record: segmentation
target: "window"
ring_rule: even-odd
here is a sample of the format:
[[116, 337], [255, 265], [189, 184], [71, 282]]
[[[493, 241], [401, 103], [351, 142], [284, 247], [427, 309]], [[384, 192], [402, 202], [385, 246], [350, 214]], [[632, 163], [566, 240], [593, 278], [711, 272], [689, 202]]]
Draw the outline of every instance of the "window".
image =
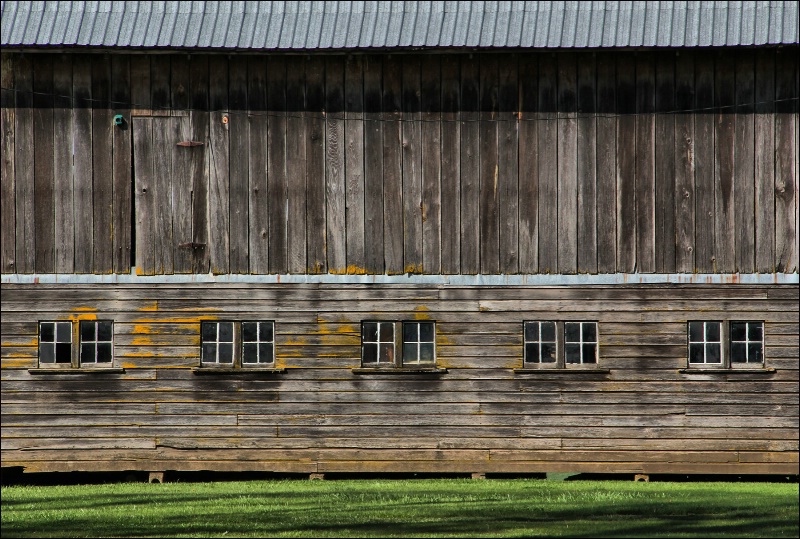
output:
[[201, 326], [201, 366], [206, 367], [236, 368], [273, 367], [275, 359], [275, 330], [273, 321], [202, 321]]
[[113, 357], [113, 322], [108, 320], [101, 321], [80, 321], [80, 364], [111, 364]]
[[573, 369], [577, 371], [591, 372], [606, 371], [597, 367], [599, 353], [598, 328], [598, 323], [594, 321], [524, 321], [523, 326], [523, 372], [527, 369]]
[[565, 362], [568, 364], [597, 364], [597, 322], [564, 322], [565, 346]]
[[[374, 369], [391, 368], [401, 370], [403, 367], [429, 369], [433, 368], [435, 363], [435, 322], [429, 321], [420, 322], [416, 321], [397, 322], [391, 321], [362, 321], [362, 367]], [[403, 351], [399, 358], [396, 352], [398, 348]]]
[[538, 321], [524, 322], [524, 362], [527, 364], [537, 364], [550, 363], [555, 364], [557, 360], [556, 323], [551, 321], [542, 322]]
[[39, 364], [71, 364], [72, 360], [72, 322], [43, 321], [39, 323]]
[[721, 322], [717, 321], [690, 321], [688, 329], [689, 339], [689, 365], [705, 365], [712, 364], [719, 365], [722, 361], [721, 342]]
[[688, 363], [690, 368], [707, 367], [727, 369], [732, 368], [745, 368], [764, 365], [764, 323], [760, 321], [689, 321], [688, 326]]
[[732, 364], [763, 364], [764, 360], [764, 341], [763, 322], [730, 322], [730, 351]]

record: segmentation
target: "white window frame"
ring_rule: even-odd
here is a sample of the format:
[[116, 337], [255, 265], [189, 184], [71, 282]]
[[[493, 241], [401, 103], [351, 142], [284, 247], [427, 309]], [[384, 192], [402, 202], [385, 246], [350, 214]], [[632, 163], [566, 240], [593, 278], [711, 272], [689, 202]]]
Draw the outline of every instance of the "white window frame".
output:
[[[361, 352], [362, 366], [367, 367], [393, 367], [397, 365], [397, 323], [392, 321], [370, 320], [363, 320], [361, 323]], [[376, 325], [376, 340], [365, 340], [367, 325]], [[371, 361], [366, 360], [366, 346], [372, 346], [374, 345], [376, 349], [376, 361]], [[388, 348], [390, 357], [384, 357], [382, 350], [385, 346]], [[391, 326], [392, 337], [390, 338], [385, 334]]]
[[[275, 322], [270, 320], [244, 320], [240, 322], [241, 328], [241, 365], [244, 367], [254, 367], [267, 365], [272, 366], [275, 362]], [[257, 333], [255, 341], [245, 340], [244, 329], [244, 324], [256, 324], [256, 329]], [[255, 361], [246, 361], [245, 347], [248, 345], [255, 345], [257, 357]], [[267, 361], [262, 360], [261, 353], [262, 345], [269, 345], [270, 349], [270, 359]], [[262, 330], [265, 325], [270, 325], [271, 339], [262, 338]]]
[[[533, 321], [523, 321], [523, 359], [524, 365], [543, 366], [547, 366], [556, 367], [558, 360], [558, 335], [559, 335], [557, 322], [545, 320], [537, 320]], [[542, 345], [553, 345], [553, 361], [542, 361]], [[552, 324], [553, 336], [553, 340], [543, 340], [542, 329], [544, 324]], [[528, 353], [528, 344], [533, 344], [537, 345], [538, 353], [536, 358], [531, 358]], [[528, 339], [528, 328], [535, 326], [537, 330], [538, 339]]]
[[[403, 366], [413, 365], [414, 366], [426, 366], [435, 365], [436, 361], [436, 321], [425, 320], [421, 321], [402, 321], [402, 341], [403, 351], [401, 361]], [[422, 340], [421, 330], [422, 324], [430, 324], [432, 327], [432, 333], [431, 340]], [[416, 340], [405, 340], [406, 328], [416, 324]], [[432, 356], [430, 360], [422, 360], [422, 354], [423, 345], [430, 345], [432, 352]], [[410, 359], [406, 359], [406, 348], [410, 350], [415, 348], [416, 356], [416, 360]]]
[[[597, 321], [565, 321], [563, 333], [564, 345], [564, 363], [567, 367], [581, 365], [597, 365], [599, 358], [599, 330]], [[579, 327], [579, 341], [568, 341], [567, 338], [568, 325], [576, 323]], [[580, 354], [578, 362], [572, 361], [568, 361], [567, 354], [567, 350], [570, 345], [578, 344]], [[593, 325], [595, 335], [593, 340], [584, 340], [584, 326]], [[591, 361], [587, 361], [584, 352], [584, 345], [594, 345], [594, 353]]]
[[[38, 322], [38, 336], [37, 359], [39, 367], [53, 368], [56, 367], [72, 367], [75, 355], [74, 350], [74, 344], [75, 340], [74, 331], [74, 325], [72, 321], [56, 320], [42, 320]], [[67, 344], [69, 351], [69, 357], [68, 361], [58, 361], [57, 353], [59, 348], [57, 344]], [[53, 326], [53, 341], [42, 341], [43, 327], [45, 324]], [[42, 361], [42, 349], [44, 345], [52, 349], [53, 361]], [[68, 333], [70, 341], [59, 340], [59, 325], [69, 328]]]
[[[728, 322], [730, 327], [729, 336], [729, 358], [731, 367], [735, 368], [740, 366], [765, 365], [765, 330], [763, 321], [745, 320], [732, 320]], [[733, 335], [733, 324], [745, 324], [745, 341], [734, 340]], [[734, 344], [743, 344], [745, 349], [745, 361], [735, 361], [733, 356]], [[760, 360], [750, 360], [750, 346], [755, 343], [759, 343]], [[750, 329], [751, 325], [756, 325], [760, 326], [761, 337], [758, 341], [750, 339]]]
[[[114, 362], [114, 325], [113, 320], [80, 320], [78, 324], [79, 345], [79, 363], [82, 367], [84, 365], [101, 366], [112, 366]], [[109, 344], [110, 348], [110, 356], [108, 361], [98, 361], [98, 351], [99, 345]], [[109, 340], [99, 340], [99, 328], [100, 324], [110, 324], [110, 336]], [[91, 324], [94, 328], [94, 339], [83, 339], [83, 327]], [[85, 359], [84, 348], [89, 345], [93, 345], [94, 355], [94, 360]]]
[[[687, 322], [687, 340], [688, 344], [687, 351], [687, 359], [689, 367], [710, 367], [721, 368], [726, 366], [726, 352], [724, 344], [726, 342], [724, 330], [727, 326], [722, 320], [692, 320]], [[692, 361], [692, 346], [698, 346], [702, 345], [703, 355], [703, 361]], [[702, 340], [692, 340], [692, 324], [702, 324]], [[709, 347], [715, 345], [719, 348], [719, 361], [716, 362], [708, 361], [709, 351]], [[718, 327], [718, 340], [709, 340], [708, 333], [708, 328], [710, 324], [716, 324]]]

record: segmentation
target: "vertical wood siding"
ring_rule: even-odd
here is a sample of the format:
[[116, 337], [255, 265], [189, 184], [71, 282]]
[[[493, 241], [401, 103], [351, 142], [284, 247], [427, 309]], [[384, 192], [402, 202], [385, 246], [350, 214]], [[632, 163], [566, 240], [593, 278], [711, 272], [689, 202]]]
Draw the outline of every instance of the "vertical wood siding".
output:
[[[362, 273], [495, 274], [655, 272], [797, 272], [798, 47], [773, 49], [635, 52], [494, 53], [490, 54], [294, 56], [3, 54], [2, 271], [6, 273], [128, 273], [133, 264], [141, 274], [198, 273]], [[115, 113], [126, 118], [121, 128], [112, 124]], [[176, 146], [191, 140], [202, 146]]]

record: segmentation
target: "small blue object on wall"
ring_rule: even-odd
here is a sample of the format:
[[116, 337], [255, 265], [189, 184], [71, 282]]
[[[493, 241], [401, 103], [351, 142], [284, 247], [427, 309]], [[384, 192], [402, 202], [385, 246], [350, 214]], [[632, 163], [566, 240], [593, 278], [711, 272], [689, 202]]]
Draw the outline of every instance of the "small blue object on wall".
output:
[[122, 115], [118, 114], [113, 117], [114, 125], [117, 126], [122, 126], [124, 123], [124, 119]]

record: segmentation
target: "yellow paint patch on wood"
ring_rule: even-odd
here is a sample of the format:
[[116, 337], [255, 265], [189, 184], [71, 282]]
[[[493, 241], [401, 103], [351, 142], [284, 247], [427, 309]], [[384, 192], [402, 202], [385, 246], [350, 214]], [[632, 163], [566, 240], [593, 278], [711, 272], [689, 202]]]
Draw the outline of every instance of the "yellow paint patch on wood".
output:
[[189, 317], [185, 318], [181, 317], [170, 317], [162, 319], [148, 318], [139, 318], [132, 321], [135, 324], [151, 324], [174, 323], [181, 323], [186, 324], [199, 325], [201, 321], [208, 320], [217, 320], [219, 317], [205, 315], [202, 317]]
[[11, 357], [5, 357], [0, 364], [4, 368], [12, 368], [29, 367], [36, 364], [36, 357], [25, 357], [22, 359], [15, 359]]
[[141, 337], [136, 337], [132, 340], [131, 345], [152, 345], [156, 344], [150, 337], [146, 336], [139, 336]]
[[437, 347], [440, 346], [449, 346], [454, 344], [452, 340], [447, 336], [442, 334], [437, 334], [436, 337], [436, 343]]
[[85, 306], [80, 306], [73, 309], [76, 311], [80, 311], [84, 312], [89, 311], [97, 311], [97, 309], [93, 307]]
[[21, 346], [31, 346], [33, 347], [38, 346], [38, 338], [34, 337], [34, 338], [28, 341], [24, 342], [4, 342], [0, 343], [0, 347]]
[[354, 275], [364, 275], [368, 273], [367, 269], [356, 265], [349, 265], [345, 268], [330, 268], [330, 273], [339, 275], [343, 274]]
[[431, 316], [427, 313], [431, 310], [427, 306], [421, 305], [414, 308], [414, 313], [415, 311], [414, 318], [417, 320], [431, 320]]
[[422, 263], [416, 265], [412, 264], [406, 265], [404, 268], [404, 273], [413, 274], [422, 274], [423, 272], [423, 267]]
[[79, 314], [71, 315], [67, 318], [72, 321], [93, 320], [97, 320], [98, 318], [97, 314], [93, 312], [86, 312]]
[[308, 344], [307, 339], [306, 339], [302, 337], [297, 337], [293, 339], [291, 338], [287, 339], [282, 345], [289, 346], [295, 345], [296, 346], [302, 346]]
[[142, 307], [138, 309], [138, 311], [145, 312], [151, 312], [158, 311], [158, 301], [153, 301], [152, 304], [147, 305]]
[[135, 368], [138, 366], [134, 363], [128, 362], [121, 362], [119, 366], [125, 369], [130, 369]]
[[177, 308], [173, 310], [178, 311], [189, 311], [210, 312], [221, 312], [224, 310], [220, 308], [210, 307], [188, 307], [184, 308]]
[[358, 334], [331, 334], [329, 335], [321, 335], [320, 342], [323, 345], [360, 345], [360, 339]]

